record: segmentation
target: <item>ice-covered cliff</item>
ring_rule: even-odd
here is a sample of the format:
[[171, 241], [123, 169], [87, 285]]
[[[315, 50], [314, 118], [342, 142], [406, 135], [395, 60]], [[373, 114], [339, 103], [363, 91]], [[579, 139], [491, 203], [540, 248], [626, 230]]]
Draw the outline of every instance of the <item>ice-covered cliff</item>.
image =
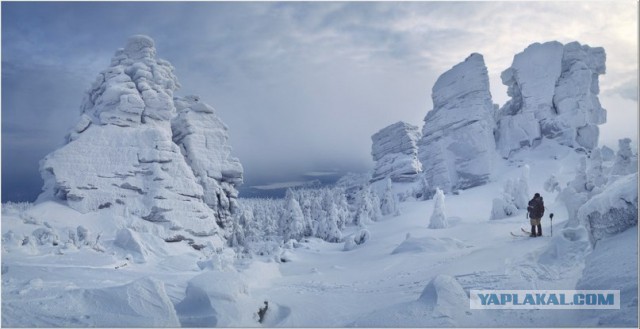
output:
[[488, 74], [482, 55], [474, 53], [438, 78], [432, 90], [433, 110], [427, 113], [422, 133], [422, 138], [419, 142], [419, 158], [423, 165], [423, 170], [430, 185], [434, 188], [438, 187], [447, 192], [458, 189], [464, 189], [484, 184], [489, 181], [492, 172], [496, 146], [493, 133], [495, 125], [494, 116], [494, 108], [490, 92]]
[[511, 98], [500, 110], [497, 116], [496, 145], [502, 157], [507, 158], [513, 152], [527, 146], [534, 146], [544, 137], [557, 140], [561, 144], [579, 148], [592, 149], [597, 146], [599, 133], [598, 125], [606, 122], [606, 112], [601, 106], [598, 99], [599, 88], [598, 76], [605, 73], [605, 62], [606, 56], [603, 48], [599, 47], [594, 48], [574, 42], [564, 45], [556, 41], [541, 44], [536, 42], [515, 56], [511, 67], [501, 73], [502, 82], [508, 87], [508, 94]]
[[198, 102], [195, 97], [174, 100], [173, 92], [180, 86], [169, 62], [157, 58], [153, 40], [145, 36], [132, 36], [125, 47], [117, 51], [109, 68], [100, 73], [85, 97], [79, 122], [69, 135], [67, 144], [48, 155], [41, 161], [40, 170], [45, 183], [40, 199], [53, 198], [65, 201], [69, 206], [83, 213], [116, 206], [121, 207], [128, 213], [148, 221], [160, 223], [168, 230], [183, 230], [197, 236], [210, 236], [220, 233], [220, 226], [233, 209], [233, 200], [237, 194], [234, 186], [242, 182], [242, 168], [237, 159], [230, 157], [226, 128], [215, 115], [212, 108]]
[[376, 162], [371, 180], [373, 182], [389, 178], [394, 182], [410, 182], [415, 181], [422, 169], [422, 165], [418, 159], [418, 152], [417, 143], [421, 136], [419, 128], [401, 121], [384, 128], [372, 135], [372, 158]]

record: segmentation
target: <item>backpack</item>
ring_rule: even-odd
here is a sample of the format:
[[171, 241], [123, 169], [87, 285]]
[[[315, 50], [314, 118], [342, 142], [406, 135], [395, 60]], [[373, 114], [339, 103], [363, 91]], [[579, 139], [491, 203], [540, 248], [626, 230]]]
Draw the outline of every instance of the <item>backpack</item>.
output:
[[542, 197], [538, 197], [540, 198], [535, 198], [530, 201], [529, 200], [528, 206], [529, 216], [532, 218], [542, 218], [544, 214], [544, 206]]

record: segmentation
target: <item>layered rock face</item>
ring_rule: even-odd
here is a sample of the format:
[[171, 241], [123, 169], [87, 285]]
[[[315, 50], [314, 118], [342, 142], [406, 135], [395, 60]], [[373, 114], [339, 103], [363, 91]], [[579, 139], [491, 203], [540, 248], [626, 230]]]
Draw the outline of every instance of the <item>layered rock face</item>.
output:
[[496, 143], [501, 157], [508, 158], [511, 153], [527, 146], [534, 146], [543, 137], [556, 140], [563, 145], [592, 149], [597, 146], [599, 131], [597, 125], [606, 122], [606, 112], [601, 106], [597, 96], [599, 92], [598, 76], [605, 73], [605, 53], [602, 47], [592, 48], [575, 42], [564, 45], [554, 41], [541, 44], [533, 44], [514, 57], [512, 66], [503, 72], [501, 76], [503, 84], [508, 85], [508, 94], [511, 98], [500, 110], [497, 117]]
[[178, 116], [172, 121], [173, 141], [181, 147], [186, 160], [204, 191], [204, 202], [217, 213], [218, 224], [225, 228], [230, 227], [231, 214], [237, 209], [237, 202], [238, 192], [235, 187], [243, 183], [243, 168], [238, 159], [231, 155], [231, 148], [228, 143], [228, 128], [215, 114], [214, 108], [202, 102], [197, 96], [188, 96], [184, 98], [175, 98], [175, 106], [179, 112]]
[[242, 182], [242, 168], [237, 159], [230, 157], [225, 127], [208, 106], [199, 103], [192, 98], [174, 101], [173, 93], [179, 86], [170, 63], [157, 58], [153, 40], [145, 36], [135, 36], [130, 38], [126, 47], [117, 51], [109, 68], [102, 72], [86, 95], [82, 107], [82, 117], [69, 136], [66, 145], [48, 155], [41, 161], [40, 170], [45, 183], [43, 197], [53, 197], [65, 201], [71, 207], [81, 212], [88, 212], [121, 204], [129, 213], [149, 221], [161, 223], [166, 228], [172, 230], [184, 230], [196, 236], [208, 236], [222, 233], [219, 226], [233, 209], [233, 200], [237, 194], [234, 186]]
[[493, 105], [490, 92], [488, 74], [482, 55], [473, 54], [440, 76], [432, 89], [433, 110], [427, 113], [419, 146], [419, 158], [422, 163], [424, 173], [431, 187], [438, 187], [447, 192], [454, 190], [468, 188], [484, 184], [489, 181], [493, 167], [495, 150]]
[[373, 182], [389, 178], [394, 182], [414, 182], [423, 168], [418, 158], [418, 150], [417, 143], [421, 136], [419, 128], [404, 122], [398, 122], [382, 129], [371, 137], [372, 141], [372, 158], [376, 162], [371, 182]]

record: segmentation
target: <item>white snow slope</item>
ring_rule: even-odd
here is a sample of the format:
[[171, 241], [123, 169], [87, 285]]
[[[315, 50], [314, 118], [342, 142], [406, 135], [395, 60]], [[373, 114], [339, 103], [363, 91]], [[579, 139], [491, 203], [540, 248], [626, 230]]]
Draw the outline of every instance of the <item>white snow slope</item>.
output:
[[[240, 327], [339, 327], [343, 326], [394, 327], [464, 326], [468, 327], [637, 326], [637, 225], [611, 237], [603, 237], [592, 250], [586, 233], [575, 228], [561, 230], [567, 219], [566, 207], [555, 201], [557, 192], [550, 193], [543, 190], [544, 183], [552, 173], [563, 186], [574, 177], [580, 155], [568, 148], [544, 142], [540, 146], [503, 163], [495, 179], [490, 184], [465, 190], [446, 198], [447, 228], [427, 229], [434, 205], [433, 200], [400, 202], [401, 215], [386, 217], [367, 226], [370, 236], [367, 242], [346, 252], [342, 243], [329, 243], [316, 238], [285, 244], [276, 256], [237, 257], [229, 248], [220, 254], [208, 254], [195, 250], [184, 242], [166, 243], [153, 234], [158, 225], [132, 218], [119, 205], [84, 214], [51, 200], [34, 206], [5, 204], [2, 213], [2, 326], [13, 327], [196, 327], [201, 326]], [[619, 289], [623, 293], [621, 310], [581, 311], [557, 310], [470, 310], [467, 296], [469, 289], [573, 289], [577, 286], [592, 289]], [[502, 220], [490, 220], [492, 199], [500, 193], [506, 180], [519, 177], [525, 164], [530, 166], [530, 190], [543, 194], [548, 210], [543, 220], [543, 238], [513, 237], [509, 234], [529, 225], [523, 210]], [[266, 300], [268, 307], [261, 324], [257, 313]], [[549, 211], [555, 214], [553, 237], [548, 236], [550, 232]], [[361, 229], [349, 226], [344, 236]]]

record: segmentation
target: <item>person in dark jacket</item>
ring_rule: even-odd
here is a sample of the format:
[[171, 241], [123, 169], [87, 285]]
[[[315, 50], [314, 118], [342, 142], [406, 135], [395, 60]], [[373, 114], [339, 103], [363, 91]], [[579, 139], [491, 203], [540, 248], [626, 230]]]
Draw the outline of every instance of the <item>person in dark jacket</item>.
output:
[[[535, 193], [533, 199], [529, 201], [527, 211], [528, 209], [528, 217], [530, 218], [531, 230], [531, 237], [542, 236], [541, 219], [544, 214], [544, 206], [543, 199], [539, 193]], [[537, 235], [536, 232], [536, 226], [537, 228]]]

